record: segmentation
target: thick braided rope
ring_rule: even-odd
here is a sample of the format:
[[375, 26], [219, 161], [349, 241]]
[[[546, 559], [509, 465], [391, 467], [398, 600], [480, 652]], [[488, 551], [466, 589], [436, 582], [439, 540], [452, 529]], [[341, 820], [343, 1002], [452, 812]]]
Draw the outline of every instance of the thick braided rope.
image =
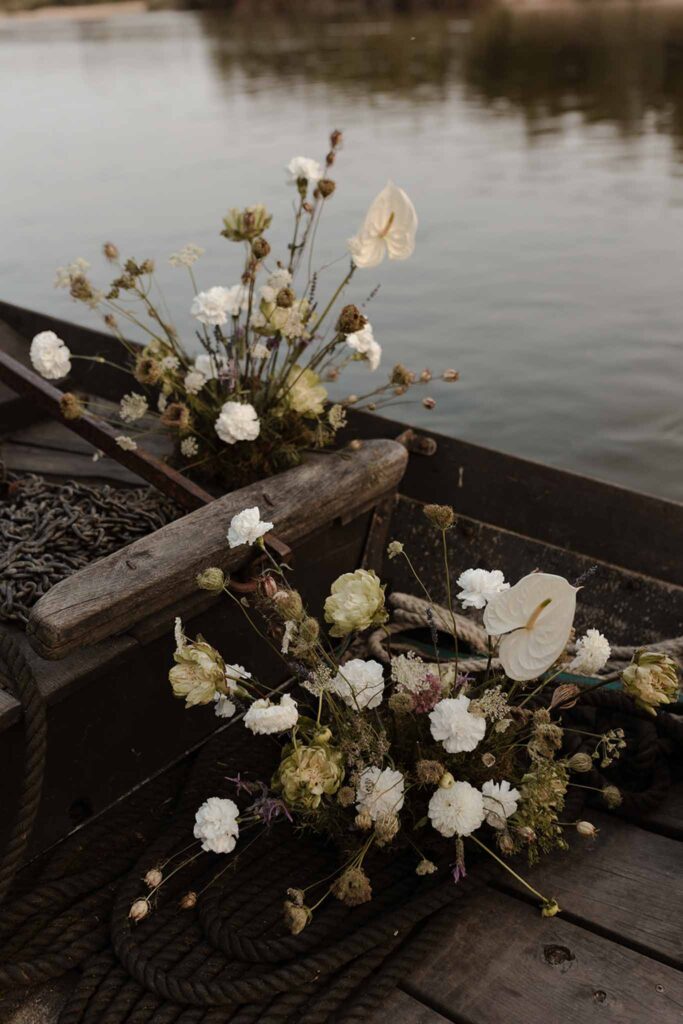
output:
[[45, 704], [36, 684], [30, 665], [14, 638], [4, 630], [0, 630], [0, 664], [5, 670], [6, 677], [13, 694], [22, 705], [24, 729], [24, 765], [22, 783], [18, 798], [18, 812], [0, 864], [0, 906], [3, 903], [26, 852], [40, 802], [44, 776], [46, 745], [46, 711]]

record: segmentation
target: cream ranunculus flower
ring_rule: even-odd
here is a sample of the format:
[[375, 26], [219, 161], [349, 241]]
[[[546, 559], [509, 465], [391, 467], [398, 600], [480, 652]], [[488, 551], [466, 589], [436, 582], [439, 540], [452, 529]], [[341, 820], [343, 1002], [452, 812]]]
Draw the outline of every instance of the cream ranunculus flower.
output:
[[384, 588], [373, 570], [358, 569], [354, 572], [343, 574], [332, 584], [330, 596], [326, 599], [324, 608], [325, 620], [331, 624], [330, 635], [338, 637], [344, 636], [353, 631], [361, 631], [373, 625], [382, 625], [388, 618], [384, 605]]
[[561, 576], [544, 573], [534, 573], [525, 577], [511, 588], [492, 597], [484, 611], [484, 627], [489, 635], [502, 637], [499, 644], [499, 656], [507, 676], [513, 680], [524, 681], [537, 678], [551, 666], [562, 653], [569, 639], [575, 612], [577, 589]]
[[173, 656], [176, 663], [169, 673], [169, 679], [175, 696], [185, 699], [186, 707], [208, 704], [214, 700], [216, 693], [228, 694], [230, 689], [226, 677], [225, 665], [219, 653], [199, 635], [196, 641], [189, 641], [183, 634], [181, 620], [177, 618], [175, 627], [176, 649]]
[[308, 746], [299, 743], [297, 747], [287, 747], [283, 758], [274, 779], [274, 787], [279, 790], [289, 807], [296, 810], [314, 810], [319, 806], [323, 795], [332, 795], [338, 790], [344, 776], [344, 759], [341, 751], [326, 743], [314, 743]]
[[323, 413], [327, 396], [326, 388], [320, 383], [320, 377], [313, 371], [296, 365], [290, 370], [283, 386], [283, 394], [281, 405], [283, 409], [289, 409], [303, 416], [313, 417]]
[[641, 649], [635, 654], [631, 663], [622, 674], [622, 680], [625, 691], [633, 698], [638, 706], [654, 715], [659, 705], [673, 703], [678, 699], [680, 684], [675, 662], [666, 654], [659, 652], [650, 652]]
[[385, 255], [394, 260], [408, 259], [414, 250], [418, 221], [415, 209], [407, 194], [390, 180], [385, 187], [373, 201], [358, 234], [349, 240], [348, 245], [354, 264], [361, 268], [373, 267], [381, 263]]

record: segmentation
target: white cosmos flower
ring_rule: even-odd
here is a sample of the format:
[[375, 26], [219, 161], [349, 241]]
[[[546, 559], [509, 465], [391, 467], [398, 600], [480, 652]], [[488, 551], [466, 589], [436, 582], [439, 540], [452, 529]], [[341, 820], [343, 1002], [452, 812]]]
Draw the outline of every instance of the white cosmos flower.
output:
[[399, 813], [404, 804], [404, 777], [401, 772], [389, 768], [381, 769], [375, 766], [364, 768], [359, 777], [356, 792], [357, 808], [358, 812], [367, 812], [374, 822], [383, 814]]
[[194, 836], [202, 841], [202, 849], [207, 852], [222, 853], [228, 853], [234, 850], [239, 833], [238, 817], [239, 809], [232, 800], [215, 797], [211, 797], [202, 804], [196, 813], [194, 829]]
[[257, 699], [249, 708], [244, 717], [244, 725], [255, 734], [269, 734], [281, 732], [291, 729], [296, 723], [298, 718], [297, 703], [289, 694], [283, 694], [278, 705], [267, 699]]
[[383, 667], [379, 662], [372, 660], [366, 660], [355, 658], [345, 663], [331, 682], [330, 689], [341, 697], [347, 705], [357, 710], [367, 708], [371, 709], [380, 705], [383, 698], [384, 688]]
[[289, 176], [289, 183], [295, 184], [302, 178], [314, 183], [320, 180], [323, 176], [323, 172], [320, 164], [313, 159], [301, 156], [297, 156], [292, 158], [288, 164], [287, 169]]
[[486, 721], [484, 717], [469, 713], [470, 699], [463, 694], [455, 698], [447, 698], [438, 702], [429, 714], [431, 734], [435, 740], [442, 742], [446, 751], [450, 753], [468, 752], [474, 750], [486, 733]]
[[482, 794], [468, 782], [460, 781], [447, 788], [440, 788], [435, 791], [430, 800], [428, 808], [428, 815], [434, 828], [444, 836], [450, 838], [456, 835], [464, 837], [469, 835], [482, 825], [484, 818], [484, 806]]
[[260, 422], [255, 409], [251, 404], [232, 401], [227, 401], [223, 405], [219, 416], [215, 423], [215, 430], [221, 440], [228, 444], [233, 444], [239, 441], [253, 441], [259, 436], [260, 428]]
[[201, 323], [210, 326], [220, 326], [226, 323], [229, 316], [238, 316], [241, 310], [247, 308], [248, 294], [246, 289], [241, 283], [228, 288], [221, 286], [215, 286], [206, 291], [200, 292], [194, 297], [190, 311]]
[[379, 367], [382, 351], [380, 344], [374, 338], [372, 326], [368, 322], [362, 329], [356, 332], [346, 335], [346, 342], [351, 348], [362, 356], [369, 365], [370, 371], [374, 371]]
[[251, 545], [273, 528], [273, 523], [261, 520], [258, 505], [244, 510], [232, 517], [227, 536], [230, 548], [236, 547], [245, 544]]
[[416, 211], [406, 192], [390, 181], [373, 201], [358, 233], [348, 241], [348, 247], [355, 265], [361, 268], [373, 267], [381, 263], [386, 254], [391, 259], [403, 260], [408, 258], [414, 250], [416, 233], [418, 222]]
[[592, 676], [604, 668], [611, 656], [611, 647], [604, 635], [595, 629], [588, 629], [585, 635], [579, 638], [576, 643], [576, 655], [568, 667], [569, 671], [581, 675]]
[[499, 783], [489, 780], [482, 786], [483, 802], [486, 820], [489, 825], [497, 829], [505, 828], [506, 819], [516, 812], [521, 793], [515, 788], [511, 788], [509, 781], [504, 780]]
[[561, 576], [544, 573], [534, 573], [525, 577], [508, 590], [490, 599], [483, 616], [484, 626], [489, 635], [502, 637], [499, 644], [499, 656], [505, 672], [511, 680], [524, 681], [537, 678], [551, 666], [562, 653], [568, 641], [575, 613], [577, 589]]
[[489, 571], [478, 568], [472, 568], [462, 572], [455, 584], [463, 589], [456, 596], [462, 603], [464, 608], [470, 608], [482, 609], [493, 596], [510, 588], [510, 584], [505, 582], [503, 574], [500, 570]]
[[50, 380], [56, 380], [65, 377], [71, 371], [70, 351], [66, 344], [52, 331], [44, 331], [35, 335], [30, 346], [30, 359], [35, 370], [44, 378]]
[[221, 375], [225, 374], [229, 371], [230, 365], [228, 358], [223, 355], [211, 355], [203, 353], [196, 356], [194, 363], [194, 372], [202, 375], [205, 381], [216, 379]]

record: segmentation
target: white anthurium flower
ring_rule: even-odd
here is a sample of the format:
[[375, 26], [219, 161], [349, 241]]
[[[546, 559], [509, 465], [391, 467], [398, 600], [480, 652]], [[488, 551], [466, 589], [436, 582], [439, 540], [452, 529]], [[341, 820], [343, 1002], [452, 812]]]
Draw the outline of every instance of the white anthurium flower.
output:
[[525, 681], [537, 678], [551, 666], [563, 652], [568, 641], [575, 613], [577, 589], [561, 576], [544, 573], [531, 573], [508, 590], [499, 593], [490, 599], [483, 615], [484, 627], [489, 635], [502, 637], [499, 644], [499, 658], [508, 677], [516, 681]]
[[367, 361], [370, 371], [374, 371], [379, 367], [382, 351], [381, 347], [374, 337], [372, 326], [368, 322], [360, 331], [346, 335], [346, 343], [357, 353], [359, 357]]
[[355, 265], [360, 268], [367, 268], [377, 266], [387, 254], [390, 260], [401, 260], [409, 258], [414, 250], [418, 218], [413, 204], [405, 191], [390, 181], [373, 201], [358, 233], [348, 241], [348, 247]]

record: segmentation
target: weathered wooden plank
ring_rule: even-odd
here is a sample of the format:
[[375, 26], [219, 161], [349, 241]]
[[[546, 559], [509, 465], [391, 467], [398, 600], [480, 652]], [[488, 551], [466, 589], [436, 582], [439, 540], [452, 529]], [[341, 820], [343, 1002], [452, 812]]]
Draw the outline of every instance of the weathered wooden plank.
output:
[[[67, 428], [63, 422], [48, 419], [13, 431], [7, 435], [6, 441], [18, 444], [92, 455], [97, 450], [95, 446], [85, 439]], [[145, 449], [158, 457], [165, 457], [173, 452], [173, 444], [168, 434], [145, 437]], [[98, 411], [108, 415], [109, 409], [114, 414], [117, 407], [110, 403], [99, 402]], [[150, 416], [141, 421], [143, 426], [155, 426]], [[120, 429], [125, 432], [123, 423]]]
[[398, 486], [408, 458], [404, 447], [390, 441], [367, 442], [359, 451], [313, 457], [300, 467], [232, 493], [101, 560], [53, 587], [35, 606], [26, 630], [36, 650], [45, 658], [62, 658], [85, 642], [92, 643], [130, 628], [136, 621], [183, 599], [195, 590], [195, 574], [210, 564], [232, 571], [252, 557], [250, 548], [229, 549], [225, 538], [231, 517], [245, 508], [256, 505], [274, 524], [278, 537], [291, 545], [373, 496], [378, 500]]
[[368, 1024], [383, 1024], [387, 1022], [394, 1024], [451, 1024], [453, 1018], [432, 1010], [417, 998], [397, 987], [388, 997], [383, 1000], [381, 1008], [368, 1020]]
[[[558, 917], [545, 920], [533, 906], [492, 891], [476, 894], [454, 921], [451, 936], [439, 944], [401, 987], [416, 1000], [425, 1000], [448, 1020], [478, 1024], [500, 1024], [505, 1021], [529, 1024], [590, 1024], [607, 1020], [625, 1024], [679, 1024], [683, 1011], [683, 976], [677, 971]], [[590, 899], [591, 885], [579, 866], [564, 868]], [[378, 1014], [373, 1024], [389, 1024], [392, 1018], [389, 1007]], [[650, 894], [658, 883], [654, 879]]]
[[[614, 936], [625, 944], [665, 963], [683, 968], [683, 872], [683, 851], [679, 842], [601, 813], [591, 811], [585, 815], [601, 830], [596, 841], [583, 842], [577, 837], [571, 841], [571, 850], [564, 854], [546, 858], [524, 875], [546, 896], [556, 898], [567, 916], [607, 935]], [[509, 876], [501, 871], [500, 882], [507, 888]]]
[[[437, 442], [437, 453], [432, 457], [413, 455], [402, 486], [402, 492], [422, 502], [452, 503], [458, 513], [580, 554], [683, 586], [683, 505], [478, 446], [426, 430], [419, 433]], [[352, 410], [346, 436], [360, 435], [365, 437], [396, 436], [406, 428], [404, 423]]]
[[135, 474], [112, 459], [104, 458], [94, 462], [91, 455], [84, 453], [63, 451], [26, 445], [0, 443], [0, 460], [7, 471], [18, 473], [34, 473], [56, 480], [76, 479], [83, 482], [102, 483], [110, 483], [129, 486], [149, 486]]

